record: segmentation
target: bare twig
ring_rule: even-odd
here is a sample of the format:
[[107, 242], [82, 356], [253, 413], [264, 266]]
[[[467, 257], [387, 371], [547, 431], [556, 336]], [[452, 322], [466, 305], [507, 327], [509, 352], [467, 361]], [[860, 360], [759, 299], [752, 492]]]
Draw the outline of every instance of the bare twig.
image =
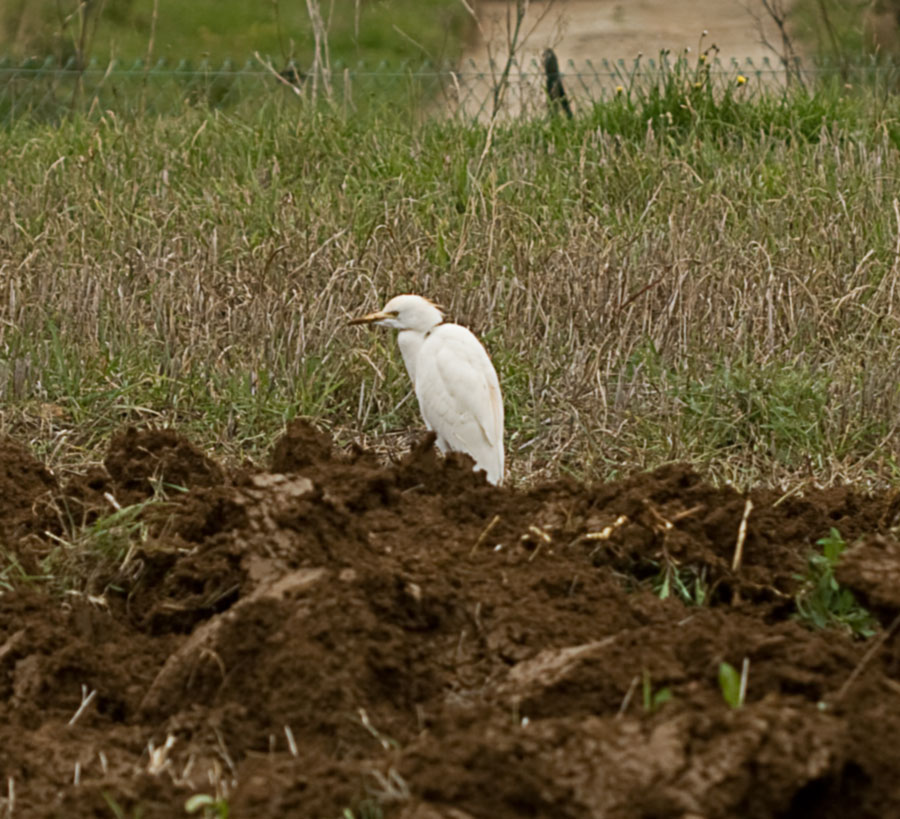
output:
[[900, 615], [899, 613], [887, 628], [875, 638], [855, 668], [833, 698], [829, 701], [831, 705], [839, 704], [859, 677], [886, 643], [900, 627]]
[[[499, 111], [503, 96], [508, 84], [510, 71], [515, 60], [522, 23], [528, 8], [529, 0], [516, 0], [516, 19], [511, 31], [508, 16], [507, 27], [508, 36], [507, 45], [507, 58], [499, 80], [494, 84], [493, 105], [491, 117], [492, 122]], [[508, 14], [509, 6], [506, 7]]]
[[147, 772], [152, 776], [157, 776], [171, 764], [168, 758], [168, 753], [174, 745], [176, 741], [176, 737], [172, 734], [168, 734], [165, 743], [157, 749], [151, 739], [148, 743], [149, 762], [148, 760]]
[[828, 10], [824, 0], [817, 0], [817, 3], [822, 21], [828, 35], [830, 43], [835, 55], [840, 60], [842, 80], [846, 80], [847, 71], [846, 66]]
[[145, 60], [146, 66], [148, 67], [152, 59], [155, 44], [155, 40], [158, 18], [159, 0], [154, 0], [151, 18], [151, 24]]
[[283, 74], [279, 72], [267, 61], [262, 58], [258, 51], [254, 51], [254, 56], [260, 64], [282, 84], [289, 88], [298, 96], [302, 95], [301, 89], [296, 85], [288, 80]]
[[572, 542], [574, 543], [580, 540], [593, 541], [602, 541], [609, 540], [616, 530], [629, 522], [629, 518], [624, 515], [620, 515], [613, 523], [596, 532], [587, 532]]
[[292, 730], [289, 725], [285, 724], [284, 727], [284, 731], [288, 744], [289, 749], [292, 756], [297, 757], [298, 755], [298, 749]]
[[753, 508], [753, 504], [750, 498], [747, 498], [739, 528], [735, 547], [732, 565], [732, 571], [737, 572], [740, 568], [742, 562], [743, 552], [747, 531], [748, 518]]
[[312, 99], [317, 100], [318, 86], [320, 79], [326, 98], [330, 100], [332, 96], [330, 60], [327, 29], [321, 15], [319, 0], [306, 0], [307, 9], [313, 31], [314, 43], [314, 57], [310, 72], [312, 76], [311, 91]]
[[747, 6], [747, 10], [756, 21], [761, 43], [776, 54], [785, 68], [786, 81], [788, 85], [795, 80], [801, 87], [805, 87], [800, 65], [799, 57], [787, 29], [787, 21], [788, 13], [783, 0], [759, 0], [765, 12], [778, 29], [781, 39], [781, 49], [772, 44], [765, 32], [762, 18]]
[[486, 540], [490, 533], [501, 520], [501, 515], [496, 514], [479, 536], [474, 545], [469, 555], [474, 555], [478, 549]]
[[745, 702], [748, 682], [750, 662], [749, 657], [744, 657], [742, 665], [742, 670], [740, 680], [738, 700], [738, 708], [742, 708]]
[[94, 699], [96, 695], [96, 690], [91, 690], [89, 694], [87, 691], [87, 686], [82, 685], [82, 701], [79, 707], [67, 725], [71, 726], [75, 725], [86, 709]]
[[625, 713], [633, 697], [635, 691], [640, 681], [640, 676], [636, 675], [632, 679], [616, 715], [615, 719], [620, 719]]

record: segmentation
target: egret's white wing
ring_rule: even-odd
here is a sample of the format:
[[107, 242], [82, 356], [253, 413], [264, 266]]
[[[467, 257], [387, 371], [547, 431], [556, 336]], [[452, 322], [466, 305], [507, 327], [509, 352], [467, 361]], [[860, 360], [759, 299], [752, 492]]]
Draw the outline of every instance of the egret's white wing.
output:
[[465, 328], [450, 324], [437, 327], [424, 342], [416, 363], [416, 393], [425, 423], [437, 433], [444, 448], [467, 453], [473, 457], [478, 467], [486, 470], [490, 482], [498, 484], [502, 481], [504, 460], [503, 445], [503, 407], [498, 378], [489, 357], [478, 339]]

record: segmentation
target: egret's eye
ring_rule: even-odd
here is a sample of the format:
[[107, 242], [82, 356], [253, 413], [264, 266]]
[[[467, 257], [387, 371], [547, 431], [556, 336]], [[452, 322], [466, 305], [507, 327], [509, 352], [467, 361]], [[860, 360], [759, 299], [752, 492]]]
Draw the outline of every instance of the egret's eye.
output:
[[396, 318], [399, 314], [399, 311], [395, 310], [393, 311], [389, 311], [388, 314], [389, 315]]

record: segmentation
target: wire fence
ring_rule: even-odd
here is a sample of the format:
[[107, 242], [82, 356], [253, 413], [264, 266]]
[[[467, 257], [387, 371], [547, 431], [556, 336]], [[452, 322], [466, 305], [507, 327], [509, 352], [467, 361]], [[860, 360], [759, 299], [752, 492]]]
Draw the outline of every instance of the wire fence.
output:
[[719, 87], [737, 81], [748, 86], [748, 91], [788, 87], [792, 81], [812, 85], [834, 78], [847, 84], [877, 84], [893, 90], [900, 84], [900, 67], [874, 59], [850, 63], [810, 63], [786, 66], [777, 59], [729, 61], [660, 57], [612, 61], [604, 59], [559, 65], [555, 95], [545, 53], [544, 58], [513, 59], [501, 62], [468, 60], [457, 66], [411, 65], [347, 66], [335, 63], [330, 69], [307, 72], [292, 63], [280, 68], [258, 57], [240, 64], [227, 60], [221, 64], [137, 60], [131, 64], [93, 60], [81, 68], [72, 60], [62, 66], [54, 57], [15, 60], [0, 58], [0, 127], [24, 120], [55, 122], [74, 113], [101, 115], [110, 112], [119, 117], [174, 114], [189, 106], [239, 110], [242, 105], [256, 108], [267, 101], [283, 106], [322, 101], [356, 111], [376, 104], [408, 105], [411, 111], [480, 120], [496, 116], [515, 117], [546, 114], [549, 101], [564, 87], [566, 111], [584, 109], [623, 94], [642, 94], [680, 78], [687, 82], [701, 78]]

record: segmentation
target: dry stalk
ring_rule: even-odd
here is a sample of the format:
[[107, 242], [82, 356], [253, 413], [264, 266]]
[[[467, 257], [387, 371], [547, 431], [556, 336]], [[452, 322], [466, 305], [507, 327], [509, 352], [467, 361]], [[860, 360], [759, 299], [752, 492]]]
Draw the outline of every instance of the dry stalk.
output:
[[[303, 94], [298, 86], [291, 82], [275, 69], [268, 60], [264, 60], [260, 55], [258, 51], [254, 51], [254, 57], [279, 83], [292, 90], [295, 95], [300, 96]], [[271, 254], [271, 258], [266, 264], [264, 272], [267, 271], [274, 258], [282, 248], [276, 248]]]
[[874, 639], [861, 659], [833, 698], [828, 698], [829, 705], [835, 706], [839, 704], [862, 673], [871, 663], [875, 656], [879, 653], [886, 643], [897, 631], [900, 626], [900, 614], [898, 614], [887, 628]]
[[144, 63], [139, 109], [143, 115], [146, 110], [148, 85], [150, 78], [149, 74], [151, 67], [153, 57], [158, 19], [158, 12], [159, 0], [154, 0], [151, 16], [150, 29]]
[[316, 101], [320, 80], [327, 100], [332, 100], [330, 57], [327, 28], [322, 18], [319, 0], [306, 0], [308, 14], [313, 31], [314, 43], [314, 55], [312, 64], [309, 72], [312, 78], [311, 87], [312, 100]]
[[674, 524], [669, 520], [664, 517], [648, 498], [642, 499], [643, 504], [650, 514], [653, 519], [653, 529], [665, 535], [674, 528]]
[[490, 533], [501, 520], [501, 516], [497, 513], [492, 519], [478, 537], [470, 553], [470, 556], [474, 555], [479, 548], [487, 539]]
[[358, 713], [361, 724], [379, 743], [386, 752], [396, 745], [393, 741], [382, 734], [372, 723], [367, 711], [363, 708], [359, 708]]
[[152, 741], [148, 741], [148, 750], [149, 758], [147, 768], [147, 772], [152, 776], [157, 776], [172, 765], [168, 755], [176, 741], [176, 737], [172, 734], [168, 734], [164, 744], [157, 748]]
[[640, 681], [640, 676], [636, 675], [632, 679], [624, 697], [616, 714], [615, 719], [621, 719], [625, 714]]
[[743, 707], [745, 702], [749, 676], [750, 661], [748, 657], [743, 657], [742, 668], [739, 687], [738, 704], [738, 708]]
[[629, 522], [629, 518], [624, 515], [620, 515], [613, 523], [596, 532], [586, 532], [569, 545], [573, 545], [581, 540], [592, 541], [604, 541], [610, 539], [614, 532]]
[[801, 87], [805, 87], [799, 57], [792, 40], [787, 30], [787, 22], [788, 12], [784, 0], [759, 0], [765, 12], [777, 28], [781, 39], [781, 44], [780, 48], [771, 43], [765, 32], [762, 19], [758, 14], [748, 9], [757, 22], [757, 26], [762, 44], [776, 54], [785, 68], [785, 74], [788, 85], [793, 81], [797, 82]]
[[516, 13], [514, 25], [510, 21], [510, 7], [507, 3], [507, 53], [505, 65], [498, 80], [494, 81], [493, 105], [491, 113], [491, 122], [495, 119], [508, 84], [510, 71], [519, 47], [519, 37], [521, 26], [528, 8], [529, 0], [516, 0]]
[[96, 690], [91, 690], [88, 694], [87, 686], [82, 684], [82, 700], [80, 705], [68, 723], [69, 727], [75, 725], [76, 723], [94, 699], [97, 692]]
[[753, 508], [753, 504], [750, 498], [747, 498], [739, 528], [732, 563], [732, 572], [738, 572], [742, 563], [743, 553], [747, 532], [747, 527], [749, 516]]
[[515, 16], [513, 17], [511, 0], [507, 0], [506, 9], [504, 58], [503, 67], [498, 76], [494, 56], [494, 46], [475, 10], [466, 0], [460, 1], [475, 22], [482, 40], [486, 43], [489, 69], [491, 75], [492, 99], [490, 121], [493, 122], [502, 108], [504, 98], [509, 87], [510, 76], [518, 56], [534, 32], [555, 5], [555, 0], [544, 4], [542, 10], [528, 30], [523, 32], [523, 25], [530, 6], [530, 0], [515, 0]]
[[671, 521], [673, 524], [693, 516], [698, 513], [705, 510], [706, 506], [703, 504], [699, 504], [695, 506], [677, 513], [671, 517]]
[[289, 725], [285, 724], [284, 727], [284, 731], [290, 752], [292, 756], [297, 757], [298, 755], [298, 749], [292, 730]]

